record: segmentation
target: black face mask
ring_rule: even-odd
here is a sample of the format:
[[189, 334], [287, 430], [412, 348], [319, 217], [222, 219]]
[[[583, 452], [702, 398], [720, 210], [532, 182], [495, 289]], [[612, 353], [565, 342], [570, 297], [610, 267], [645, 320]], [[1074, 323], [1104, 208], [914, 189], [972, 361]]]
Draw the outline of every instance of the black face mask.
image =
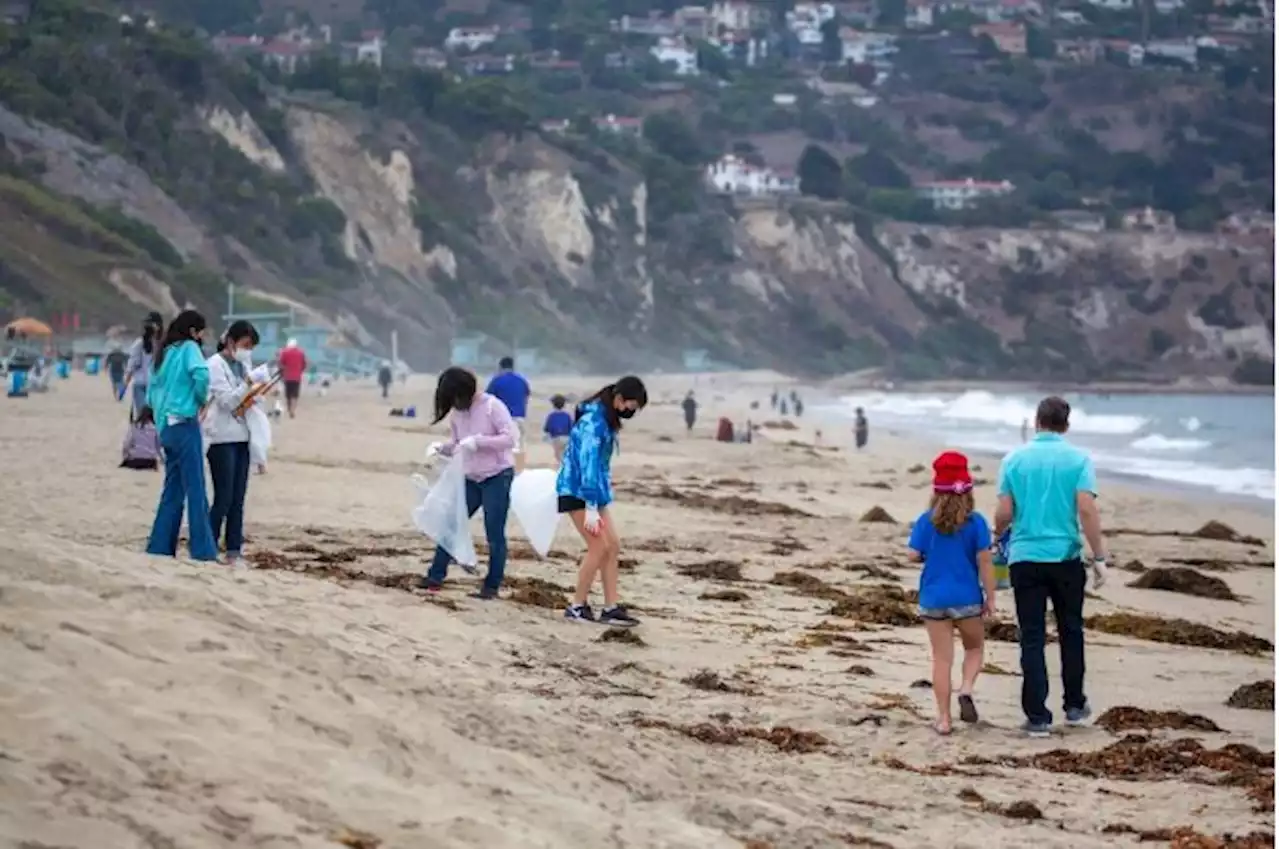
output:
[[630, 419], [634, 417], [637, 411], [633, 409], [625, 409], [618, 411], [618, 417], [621, 419]]

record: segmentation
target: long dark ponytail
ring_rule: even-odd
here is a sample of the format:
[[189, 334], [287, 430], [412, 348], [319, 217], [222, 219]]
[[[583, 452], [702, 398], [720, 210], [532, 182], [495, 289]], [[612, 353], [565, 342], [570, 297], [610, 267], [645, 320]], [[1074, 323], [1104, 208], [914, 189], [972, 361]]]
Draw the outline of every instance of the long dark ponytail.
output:
[[594, 402], [600, 403], [607, 423], [611, 430], [616, 432], [622, 429], [622, 419], [615, 405], [616, 399], [636, 402], [638, 408], [644, 408], [648, 401], [647, 391], [642, 381], [637, 376], [625, 376], [616, 382], [607, 385], [578, 405], [575, 411], [575, 423], [580, 419], [586, 406]]
[[185, 341], [195, 341], [195, 336], [206, 329], [207, 325], [202, 314], [194, 310], [185, 310], [178, 315], [168, 326], [163, 336], [162, 344], [156, 352], [154, 358], [154, 369], [158, 372], [169, 348]]
[[160, 335], [163, 324], [163, 317], [157, 312], [151, 312], [144, 322], [142, 338], [143, 348], [146, 354], [150, 355], [154, 353], [155, 347], [155, 341]]

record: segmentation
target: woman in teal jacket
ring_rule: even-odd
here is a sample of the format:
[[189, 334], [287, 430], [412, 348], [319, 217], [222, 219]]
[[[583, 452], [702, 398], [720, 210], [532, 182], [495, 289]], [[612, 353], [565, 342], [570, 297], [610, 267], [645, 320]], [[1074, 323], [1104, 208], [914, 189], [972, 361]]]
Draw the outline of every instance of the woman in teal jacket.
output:
[[169, 326], [155, 355], [147, 395], [165, 455], [165, 480], [147, 548], [147, 554], [176, 557], [185, 501], [189, 527], [189, 546], [192, 559], [200, 561], [216, 561], [217, 549], [209, 519], [209, 507], [205, 484], [200, 413], [208, 401], [209, 371], [200, 345], [207, 323], [199, 312], [188, 310], [179, 314]]
[[[608, 508], [612, 504], [611, 461], [623, 421], [632, 417], [647, 404], [647, 391], [639, 377], [627, 376], [605, 387], [578, 407], [576, 421], [569, 435], [557, 481], [559, 512], [568, 514], [588, 548], [581, 565], [573, 603], [565, 610], [565, 619], [577, 622], [592, 622], [617, 627], [631, 627], [640, 623], [619, 603], [618, 582], [620, 542]], [[597, 573], [601, 577], [605, 606], [597, 620], [587, 601]]]

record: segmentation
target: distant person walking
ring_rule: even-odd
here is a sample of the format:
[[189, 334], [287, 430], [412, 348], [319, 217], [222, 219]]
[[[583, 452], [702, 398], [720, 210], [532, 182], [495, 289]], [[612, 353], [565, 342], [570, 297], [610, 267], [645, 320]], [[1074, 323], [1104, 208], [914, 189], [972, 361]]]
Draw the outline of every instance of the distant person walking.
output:
[[378, 383], [381, 389], [381, 397], [386, 400], [389, 395], [389, 389], [393, 380], [393, 374], [391, 364], [389, 361], [384, 360], [379, 368], [377, 377]]
[[1030, 736], [1043, 737], [1050, 733], [1054, 715], [1045, 707], [1050, 687], [1044, 654], [1046, 605], [1052, 601], [1060, 645], [1065, 717], [1068, 725], [1083, 725], [1092, 715], [1084, 690], [1085, 658], [1083, 607], [1087, 579], [1080, 538], [1082, 530], [1092, 553], [1093, 586], [1096, 590], [1105, 583], [1107, 571], [1100, 517], [1096, 503], [1097, 489], [1094, 467], [1088, 454], [1064, 440], [1069, 427], [1070, 404], [1060, 397], [1047, 397], [1039, 403], [1035, 416], [1035, 435], [1031, 441], [1009, 453], [1001, 464], [994, 531], [998, 539], [1008, 527], [1012, 529], [1007, 557], [1020, 635], [1024, 729]]
[[573, 416], [563, 408], [567, 405], [566, 399], [563, 395], [557, 394], [550, 399], [553, 409], [546, 417], [543, 430], [545, 438], [552, 444], [557, 466], [562, 462], [568, 438], [574, 423]]
[[179, 314], [168, 327], [156, 351], [147, 396], [164, 451], [164, 483], [147, 548], [147, 554], [176, 557], [185, 502], [189, 528], [189, 546], [192, 559], [200, 561], [216, 561], [217, 547], [210, 525], [202, 452], [203, 442], [199, 417], [208, 400], [209, 370], [200, 347], [206, 328], [205, 318], [196, 311], [188, 310]]
[[144, 319], [141, 336], [130, 346], [125, 371], [125, 388], [132, 387], [130, 420], [136, 420], [143, 407], [147, 406], [148, 387], [153, 367], [153, 360], [160, 338], [164, 320], [158, 312], [152, 312]]
[[[463, 368], [451, 367], [440, 374], [434, 398], [434, 424], [449, 416], [451, 439], [446, 443], [433, 443], [427, 453], [448, 456], [461, 451], [466, 476], [465, 493], [468, 517], [483, 508], [485, 534], [489, 549], [489, 569], [476, 598], [487, 600], [496, 598], [504, 577], [507, 552], [506, 528], [514, 470], [513, 451], [517, 441], [516, 427], [506, 406], [491, 394], [479, 392], [476, 376]], [[440, 591], [452, 559], [447, 549], [438, 545], [428, 571], [417, 586], [433, 593]], [[474, 567], [464, 567], [464, 571], [475, 573]]]
[[292, 338], [287, 341], [285, 349], [278, 355], [279, 370], [284, 387], [287, 411], [290, 418], [295, 418], [302, 383], [308, 364], [305, 353], [298, 344], [297, 340]]
[[682, 407], [687, 431], [691, 432], [696, 422], [698, 404], [691, 389], [682, 402]]
[[118, 401], [124, 398], [126, 383], [126, 368], [130, 356], [117, 344], [112, 347], [105, 358], [105, 366], [110, 383], [113, 397]]
[[524, 376], [514, 370], [514, 359], [508, 356], [501, 359], [499, 363], [499, 371], [489, 381], [486, 392], [500, 400], [506, 407], [517, 429], [517, 442], [514, 449], [515, 467], [516, 474], [524, 469], [526, 431], [525, 424], [531, 391], [530, 385]]
[[854, 434], [856, 449], [861, 450], [867, 445], [869, 434], [869, 424], [864, 412], [864, 408], [858, 407], [855, 412]]

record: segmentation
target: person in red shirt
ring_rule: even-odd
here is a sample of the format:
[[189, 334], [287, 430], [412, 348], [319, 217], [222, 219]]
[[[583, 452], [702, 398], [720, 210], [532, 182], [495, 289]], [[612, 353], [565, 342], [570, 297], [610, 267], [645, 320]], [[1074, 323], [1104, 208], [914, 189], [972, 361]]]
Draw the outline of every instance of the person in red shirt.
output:
[[289, 339], [284, 350], [278, 356], [280, 374], [284, 385], [287, 409], [290, 418], [294, 418], [296, 414], [296, 409], [303, 377], [307, 366], [307, 360], [304, 352], [298, 345], [296, 339]]

